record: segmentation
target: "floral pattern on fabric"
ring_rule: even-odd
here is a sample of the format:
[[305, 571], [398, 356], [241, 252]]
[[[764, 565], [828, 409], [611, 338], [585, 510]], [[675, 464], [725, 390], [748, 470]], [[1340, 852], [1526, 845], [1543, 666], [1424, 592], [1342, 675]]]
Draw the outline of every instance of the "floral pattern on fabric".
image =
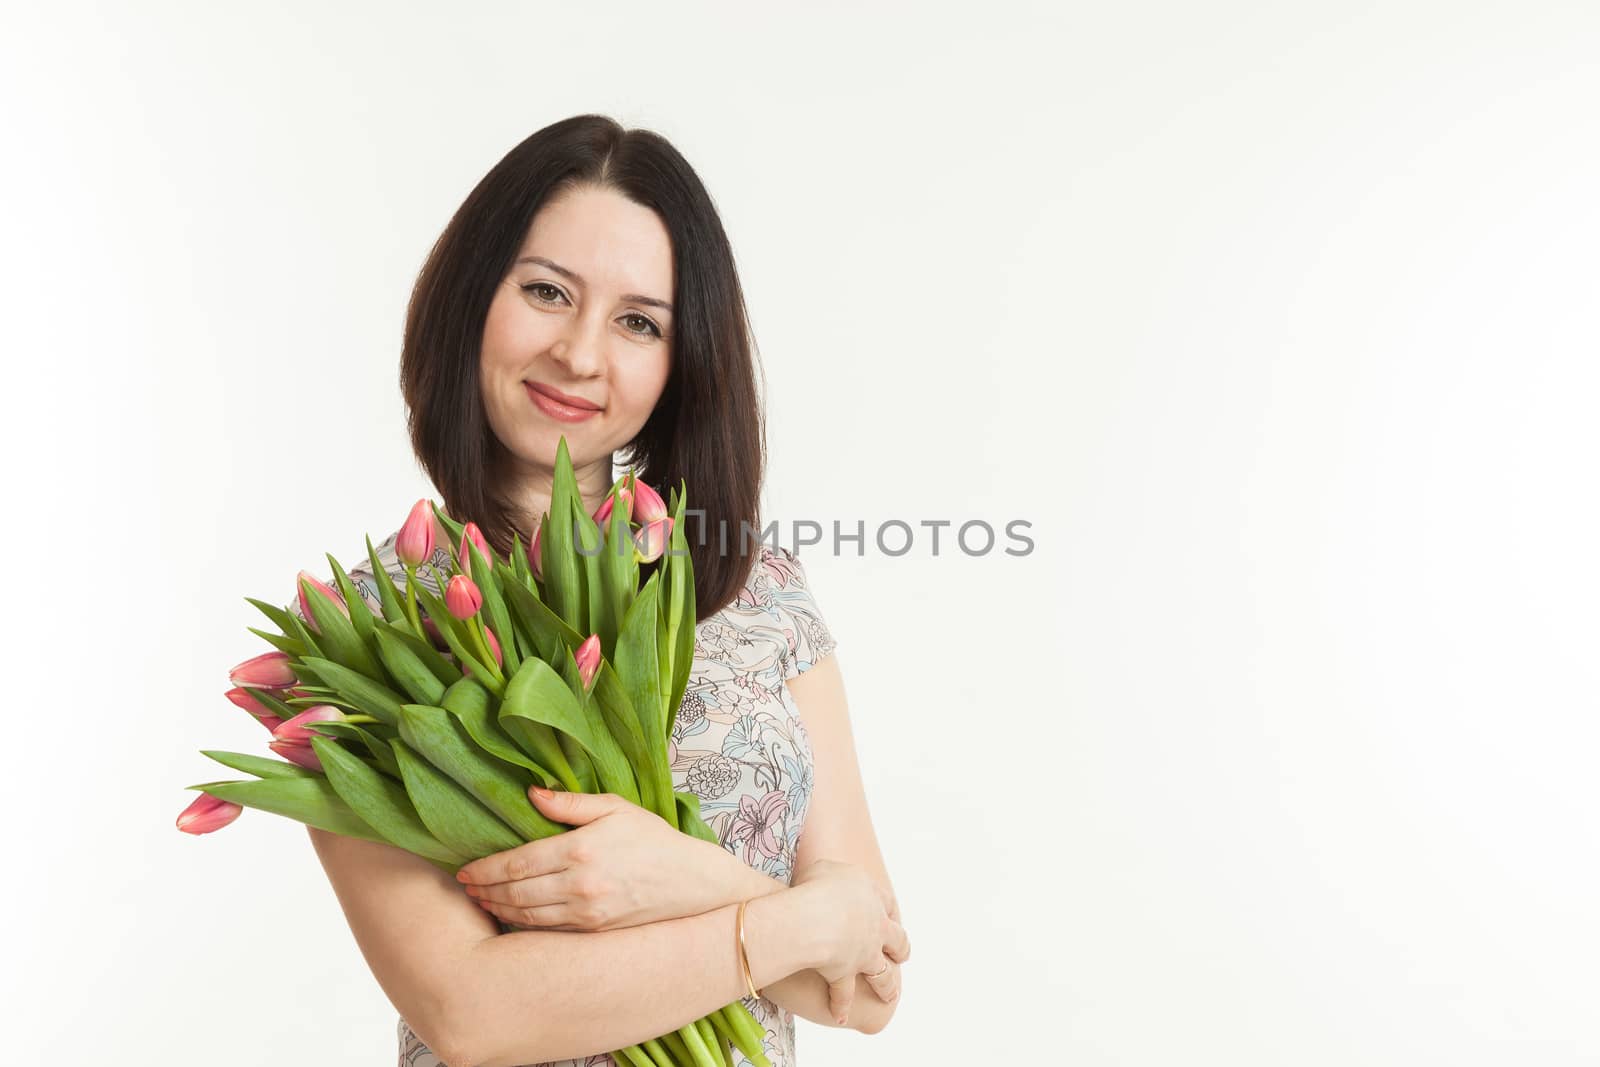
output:
[[[724, 848], [754, 868], [787, 884], [792, 880], [795, 853], [813, 790], [813, 752], [798, 710], [785, 683], [833, 652], [836, 644], [818, 608], [799, 559], [786, 548], [761, 545], [743, 589], [732, 603], [696, 625], [695, 659], [667, 748], [675, 788], [699, 796], [701, 814]], [[766, 998], [741, 998], [765, 1031], [764, 1052], [775, 1067], [795, 1066], [795, 1017]], [[400, 1067], [445, 1067], [401, 1017], [397, 1022]], [[347, 571], [359, 594], [377, 611], [379, 602], [370, 562], [363, 557]], [[404, 569], [393, 553], [397, 531], [374, 549], [385, 570], [403, 587]], [[546, 1063], [526, 1067], [616, 1067], [609, 1052]], [[438, 547], [433, 560], [443, 571], [449, 564], [448, 547]], [[735, 1066], [750, 1062], [736, 1049], [732, 1052]], [[423, 577], [430, 591], [436, 583]]]

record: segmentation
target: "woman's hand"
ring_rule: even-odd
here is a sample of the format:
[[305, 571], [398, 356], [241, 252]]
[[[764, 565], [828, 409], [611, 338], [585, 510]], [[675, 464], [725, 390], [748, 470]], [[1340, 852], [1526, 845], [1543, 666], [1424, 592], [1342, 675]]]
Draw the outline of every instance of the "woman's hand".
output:
[[816, 969], [829, 984], [830, 1011], [841, 1026], [847, 1021], [858, 974], [864, 975], [881, 1001], [888, 1002], [898, 996], [900, 989], [900, 965], [909, 959], [911, 943], [901, 923], [896, 900], [860, 866], [823, 859], [814, 861], [794, 873], [790, 887], [809, 885], [830, 898], [829, 913], [834, 920], [830, 927], [835, 933], [829, 959]]
[[483, 908], [506, 923], [517, 926], [586, 931], [614, 929], [697, 914], [727, 903], [729, 869], [721, 858], [733, 858], [724, 849], [676, 830], [658, 815], [615, 794], [588, 794], [557, 791], [545, 797], [530, 787], [533, 804], [550, 819], [576, 828], [477, 859], [461, 867], [456, 877]]

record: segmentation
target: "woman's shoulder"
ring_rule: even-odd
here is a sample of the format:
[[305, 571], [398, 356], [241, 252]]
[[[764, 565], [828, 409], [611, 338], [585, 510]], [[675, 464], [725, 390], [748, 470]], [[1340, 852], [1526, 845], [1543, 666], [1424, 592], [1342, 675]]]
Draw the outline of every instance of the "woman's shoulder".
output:
[[[799, 554], [780, 545], [762, 543], [753, 555], [752, 565], [741, 591], [728, 605], [700, 622], [697, 628], [697, 654], [712, 659], [723, 657], [775, 665], [775, 681], [792, 678], [831, 652], [837, 645], [818, 605], [813, 585]], [[763, 645], [777, 653], [771, 660], [761, 653]]]

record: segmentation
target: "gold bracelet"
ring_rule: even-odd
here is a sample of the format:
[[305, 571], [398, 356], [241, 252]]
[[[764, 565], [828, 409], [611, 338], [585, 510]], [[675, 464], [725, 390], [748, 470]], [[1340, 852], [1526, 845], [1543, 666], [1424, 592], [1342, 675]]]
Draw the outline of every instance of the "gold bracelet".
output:
[[752, 997], [759, 998], [760, 994], [754, 985], [749, 963], [744, 931], [744, 918], [746, 906], [749, 902], [749, 899], [741, 901], [738, 911], [738, 950], [743, 974]]

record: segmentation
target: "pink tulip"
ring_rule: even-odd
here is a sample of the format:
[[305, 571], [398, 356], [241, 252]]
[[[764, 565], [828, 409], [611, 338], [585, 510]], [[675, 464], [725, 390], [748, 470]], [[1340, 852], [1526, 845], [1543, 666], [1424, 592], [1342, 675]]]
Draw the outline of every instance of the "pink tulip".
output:
[[276, 713], [262, 704], [248, 689], [236, 687], [225, 692], [225, 696], [238, 707], [248, 712], [270, 731], [275, 731], [279, 723], [283, 722]]
[[536, 524], [532, 543], [528, 550], [529, 564], [535, 576], [542, 578], [541, 547], [542, 525]]
[[401, 562], [415, 566], [432, 559], [435, 547], [435, 530], [436, 522], [432, 509], [432, 502], [426, 499], [420, 499], [414, 505], [400, 530], [395, 543], [395, 554]]
[[[600, 527], [606, 527], [610, 522], [613, 510], [613, 497], [608, 493], [594, 514], [594, 520]], [[633, 491], [624, 486], [617, 490], [617, 497], [622, 501], [624, 521], [631, 520], [633, 504]]]
[[300, 613], [312, 632], [320, 633], [311, 608], [310, 594], [307, 589], [308, 585], [331, 600], [348, 619], [349, 615], [348, 608], [338, 592], [306, 571], [300, 570], [298, 578]]
[[467, 547], [470, 540], [487, 562], [492, 563], [493, 557], [486, 539], [476, 523], [469, 521], [464, 526], [463, 535], [458, 552], [461, 570], [470, 575], [472, 572], [470, 555]]
[[636, 481], [632, 519], [644, 526], [669, 516], [665, 502], [657, 492], [642, 481]]
[[445, 596], [446, 607], [454, 618], [462, 620], [469, 619], [476, 615], [482, 606], [483, 599], [481, 592], [472, 579], [463, 574], [457, 574], [451, 578], [447, 585]]
[[202, 793], [177, 816], [176, 825], [180, 831], [196, 835], [212, 832], [228, 825], [242, 813], [243, 807], [239, 804], [223, 800], [206, 793]]
[[304, 724], [309, 722], [338, 721], [345, 718], [344, 711], [331, 705], [316, 705], [280, 723], [268, 747], [287, 760], [305, 768], [318, 771], [324, 770], [310, 742], [312, 737], [319, 735], [315, 732], [306, 728]]
[[574, 653], [574, 657], [582, 685], [587, 689], [593, 681], [599, 669], [602, 656], [600, 638], [595, 634], [586, 639]]
[[298, 679], [289, 666], [291, 656], [281, 651], [273, 651], [256, 656], [237, 665], [229, 671], [229, 679], [234, 686], [249, 688], [283, 688], [297, 684]]
[[649, 522], [634, 533], [634, 542], [640, 562], [648, 563], [658, 559], [664, 551], [672, 529], [672, 519], [668, 517]]

